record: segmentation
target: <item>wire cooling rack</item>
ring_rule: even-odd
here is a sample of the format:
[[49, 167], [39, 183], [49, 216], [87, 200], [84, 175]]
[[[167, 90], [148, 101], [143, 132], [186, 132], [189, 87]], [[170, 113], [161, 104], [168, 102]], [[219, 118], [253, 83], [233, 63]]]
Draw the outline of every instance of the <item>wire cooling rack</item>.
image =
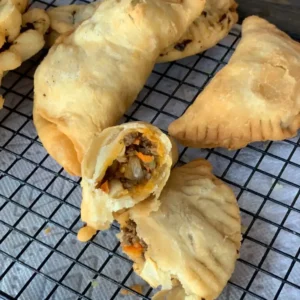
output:
[[[57, 300], [78, 299], [150, 299], [154, 292], [146, 283], [133, 273], [131, 261], [123, 254], [115, 235], [119, 231], [116, 223], [108, 231], [100, 232], [88, 243], [79, 243], [76, 239], [76, 233], [81, 226], [79, 206], [81, 199], [79, 178], [70, 177], [60, 166], [47, 155], [38, 138], [32, 122], [33, 72], [44, 54], [40, 54], [5, 76], [1, 90], [6, 99], [4, 108], [0, 112], [0, 299], [38, 300], [47, 299]], [[241, 211], [244, 235], [240, 258], [237, 263], [235, 272], [219, 300], [258, 299], [300, 300], [300, 167], [299, 160], [300, 156], [299, 137], [281, 142], [254, 143], [239, 151], [227, 151], [223, 149], [204, 150], [180, 148], [180, 163], [199, 157], [207, 158], [213, 165], [215, 174], [231, 186], [237, 196]], [[199, 55], [168, 64], [157, 65], [137, 100], [127, 113], [122, 121], [143, 120], [150, 122], [166, 131], [168, 124], [181, 115], [218, 70], [226, 64], [240, 39], [240, 29], [237, 25], [226, 38], [215, 47]], [[47, 3], [41, 0], [33, 2], [32, 7], [47, 8], [51, 6], [74, 3], [65, 1]], [[133, 285], [142, 285], [143, 291], [140, 295], [133, 290]]]

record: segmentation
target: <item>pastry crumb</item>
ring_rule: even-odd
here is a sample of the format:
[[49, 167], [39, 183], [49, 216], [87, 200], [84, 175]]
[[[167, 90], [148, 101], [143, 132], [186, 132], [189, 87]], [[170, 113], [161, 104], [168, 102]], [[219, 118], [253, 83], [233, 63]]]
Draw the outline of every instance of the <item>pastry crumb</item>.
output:
[[247, 232], [248, 227], [243, 225], [242, 224], [241, 229], [242, 234], [245, 234], [246, 230]]
[[44, 230], [45, 234], [49, 234], [51, 232], [51, 228], [49, 227]]
[[96, 280], [92, 280], [91, 282], [91, 286], [94, 288], [96, 288], [99, 284]]
[[[135, 285], [130, 286], [130, 288], [140, 294], [142, 294], [143, 290], [142, 292], [142, 286], [137, 284]], [[134, 294], [130, 291], [125, 289], [122, 289], [121, 292], [122, 295], [129, 295]]]
[[[283, 185], [279, 183], [276, 183], [274, 187], [275, 190], [282, 189], [283, 187]], [[272, 186], [275, 182], [275, 179], [274, 178], [271, 180], [271, 181]]]
[[283, 187], [283, 185], [278, 183], [277, 183], [274, 188], [276, 190], [282, 189]]

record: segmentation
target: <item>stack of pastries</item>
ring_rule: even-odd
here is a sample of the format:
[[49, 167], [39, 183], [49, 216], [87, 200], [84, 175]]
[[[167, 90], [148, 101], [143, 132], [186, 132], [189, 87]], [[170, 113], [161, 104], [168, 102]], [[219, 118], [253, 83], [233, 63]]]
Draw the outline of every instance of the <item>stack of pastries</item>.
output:
[[253, 141], [278, 140], [294, 136], [300, 126], [300, 45], [267, 21], [255, 16], [245, 19], [242, 28], [242, 39], [230, 61], [211, 81], [184, 115], [170, 125], [168, 136], [150, 124], [139, 122], [116, 125], [120, 118], [135, 100], [157, 62], [168, 62], [201, 52], [213, 46], [228, 33], [237, 20], [237, 4], [231, 0], [106, 0], [83, 6], [74, 5], [55, 8], [49, 11], [50, 28], [46, 36], [48, 46], [52, 46], [34, 75], [34, 122], [41, 141], [51, 156], [72, 175], [82, 176], [83, 198], [81, 208], [81, 218], [87, 225], [78, 232], [78, 239], [85, 243], [99, 230], [106, 230], [115, 219], [119, 222], [121, 230], [119, 237], [123, 251], [134, 261], [134, 270], [153, 287], [161, 286], [162, 290], [153, 298], [174, 300], [191, 299], [211, 300], [218, 297], [233, 272], [241, 241], [241, 228], [239, 210], [234, 194], [224, 183], [213, 175], [211, 165], [206, 160], [196, 160], [172, 170], [178, 159], [175, 138], [184, 145], [194, 147], [222, 147], [238, 149]]

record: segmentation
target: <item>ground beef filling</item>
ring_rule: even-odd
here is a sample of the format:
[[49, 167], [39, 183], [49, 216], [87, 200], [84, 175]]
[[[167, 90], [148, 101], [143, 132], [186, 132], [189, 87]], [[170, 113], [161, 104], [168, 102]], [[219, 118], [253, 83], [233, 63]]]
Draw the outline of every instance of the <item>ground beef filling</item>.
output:
[[139, 249], [142, 255], [143, 254], [144, 254], [147, 249], [147, 244], [141, 239], [137, 236], [136, 225], [136, 223], [134, 221], [130, 220], [126, 222], [126, 227], [125, 227], [122, 229], [123, 233], [122, 243], [124, 250], [132, 248]]
[[108, 168], [104, 177], [96, 188], [100, 188], [109, 193], [109, 182], [114, 179], [119, 180], [122, 184], [124, 189], [130, 189], [140, 184], [143, 184], [150, 180], [157, 165], [158, 155], [157, 157], [156, 145], [141, 133], [137, 132], [132, 132], [124, 137], [125, 154], [115, 159], [112, 165]]

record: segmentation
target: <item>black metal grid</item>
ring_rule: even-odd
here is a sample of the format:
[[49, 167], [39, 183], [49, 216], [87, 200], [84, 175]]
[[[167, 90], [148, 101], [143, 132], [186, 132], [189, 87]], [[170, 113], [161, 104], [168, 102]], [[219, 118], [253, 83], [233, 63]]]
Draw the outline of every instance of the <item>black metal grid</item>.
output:
[[[153, 290], [143, 282], [143, 295], [134, 291], [129, 287], [138, 280], [132, 272], [130, 260], [121, 253], [119, 243], [114, 236], [119, 230], [115, 223], [108, 232], [99, 232], [89, 243], [77, 245], [76, 234], [81, 225], [79, 213], [80, 197], [79, 178], [70, 177], [50, 158], [42, 147], [33, 127], [31, 110], [32, 106], [33, 73], [43, 54], [39, 54], [6, 76], [1, 89], [6, 99], [4, 107], [0, 114], [0, 295], [8, 299], [123, 299], [121, 290], [127, 290], [140, 299], [150, 299]], [[193, 158], [204, 157], [212, 162], [216, 174], [233, 188], [240, 204], [243, 223], [245, 227], [241, 257], [238, 262], [236, 271], [220, 299], [300, 299], [300, 204], [300, 165], [296, 159], [299, 152], [299, 137], [279, 143], [255, 143], [239, 151], [235, 151], [180, 148], [180, 164]], [[139, 97], [122, 121], [146, 120], [166, 131], [167, 125], [184, 111], [213, 76], [228, 60], [240, 38], [240, 30], [234, 29], [227, 38], [212, 50], [196, 56], [168, 64], [157, 65]], [[45, 8], [63, 3], [54, 1], [50, 3], [41, 0], [33, 2], [33, 6]], [[28, 219], [34, 227], [24, 227]], [[64, 219], [67, 211], [73, 218]], [[40, 248], [46, 253], [39, 257]], [[118, 261], [119, 267], [111, 262]]]

